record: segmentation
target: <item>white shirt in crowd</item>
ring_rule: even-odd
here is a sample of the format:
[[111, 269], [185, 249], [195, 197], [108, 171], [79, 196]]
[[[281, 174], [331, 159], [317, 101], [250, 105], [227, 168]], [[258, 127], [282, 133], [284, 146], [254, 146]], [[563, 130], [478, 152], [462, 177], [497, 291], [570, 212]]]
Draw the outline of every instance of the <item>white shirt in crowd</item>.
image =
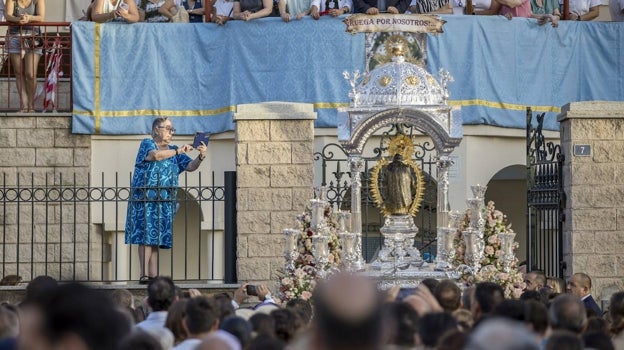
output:
[[193, 350], [202, 342], [200, 339], [192, 338], [188, 338], [190, 339], [186, 339], [173, 348], [172, 350]]
[[233, 0], [216, 0], [215, 4], [214, 5], [216, 12], [217, 15], [222, 16], [232, 17], [233, 15]]
[[[570, 13], [576, 14], [580, 16], [588, 13], [590, 8], [601, 5], [601, 0], [569, 0], [569, 9]], [[560, 0], [560, 5], [564, 1]]]
[[165, 323], [167, 318], [167, 311], [160, 311], [156, 312], [151, 312], [144, 321], [138, 323], [136, 326], [149, 333], [155, 337], [161, 344], [163, 349], [168, 350], [172, 348], [174, 343], [174, 335], [169, 329], [165, 327]]

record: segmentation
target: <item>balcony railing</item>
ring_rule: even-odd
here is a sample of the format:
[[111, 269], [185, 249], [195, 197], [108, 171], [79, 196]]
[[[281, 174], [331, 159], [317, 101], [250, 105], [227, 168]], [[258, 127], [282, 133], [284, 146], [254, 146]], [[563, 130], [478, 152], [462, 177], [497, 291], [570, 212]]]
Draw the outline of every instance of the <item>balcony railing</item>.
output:
[[[44, 22], [34, 25], [24, 26], [7, 22], [0, 22], [0, 44], [2, 48], [0, 52], [0, 112], [20, 112], [20, 98], [18, 88], [18, 78], [24, 76], [24, 67], [19, 68], [12, 61], [11, 56], [15, 58], [20, 57], [18, 52], [11, 54], [9, 48], [11, 40], [19, 44], [22, 54], [33, 48], [42, 54], [37, 64], [36, 73], [35, 112], [70, 112], [72, 108], [72, 42], [71, 25], [67, 22]], [[9, 28], [18, 28], [18, 34], [9, 34]], [[34, 31], [28, 28], [39, 28]]]
[[[5, 173], [0, 182], [0, 272], [2, 276], [17, 275], [25, 282], [39, 275], [48, 275], [61, 280], [109, 283], [118, 282], [139, 281], [139, 268], [137, 246], [124, 244], [124, 233], [127, 203], [132, 189], [126, 185], [131, 178], [117, 175], [111, 180], [102, 174], [97, 186], [90, 183], [84, 186], [47, 184], [55, 180], [46, 178], [44, 185], [38, 185], [35, 175], [25, 177], [29, 179], [27, 184], [6, 185], [11, 181]], [[176, 201], [179, 206], [173, 224], [173, 249], [160, 249], [159, 264], [159, 275], [171, 276], [175, 281], [217, 282], [236, 283], [234, 263], [235, 249], [235, 172], [225, 172], [225, 185], [214, 185], [214, 173], [208, 178], [200, 173], [186, 174], [180, 178]], [[57, 176], [57, 183], [76, 183], [75, 179], [66, 179]], [[16, 178], [24, 178], [23, 174]]]

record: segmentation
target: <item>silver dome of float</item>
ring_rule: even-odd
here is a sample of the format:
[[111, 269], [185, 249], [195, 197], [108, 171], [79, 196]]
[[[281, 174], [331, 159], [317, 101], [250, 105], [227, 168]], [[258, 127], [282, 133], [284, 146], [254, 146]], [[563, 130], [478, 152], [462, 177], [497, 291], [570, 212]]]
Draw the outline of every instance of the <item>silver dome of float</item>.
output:
[[338, 139], [348, 154], [362, 154], [366, 141], [377, 129], [393, 124], [410, 124], [431, 137], [439, 154], [449, 154], [460, 143], [462, 136], [462, 121], [460, 108], [447, 105], [449, 96], [448, 83], [453, 81], [449, 72], [442, 69], [438, 72], [439, 80], [415, 62], [409, 54], [407, 41], [402, 35], [392, 35], [385, 42], [387, 62], [381, 64], [362, 77], [359, 71], [343, 73], [344, 78], [349, 82], [351, 89], [349, 93], [350, 101], [349, 108], [338, 108]]
[[444, 90], [435, 78], [423, 68], [413, 63], [407, 62], [401, 50], [393, 50], [392, 61], [377, 67], [367, 75], [356, 89], [355, 96], [359, 96], [356, 106], [386, 106], [390, 105], [403, 106], [441, 105], [446, 104], [446, 95]]
[[360, 83], [356, 85], [354, 80], [359, 79], [359, 74], [352, 76], [345, 72], [345, 78], [350, 80], [352, 89], [349, 95], [352, 107], [405, 106], [420, 106], [445, 105], [448, 98], [447, 84], [452, 80], [449, 73], [443, 70], [439, 71], [440, 83], [429, 72], [422, 67], [409, 61], [406, 57], [406, 51], [407, 42], [400, 40], [388, 40], [386, 47], [387, 54], [391, 57], [389, 62], [381, 64], [364, 76]]

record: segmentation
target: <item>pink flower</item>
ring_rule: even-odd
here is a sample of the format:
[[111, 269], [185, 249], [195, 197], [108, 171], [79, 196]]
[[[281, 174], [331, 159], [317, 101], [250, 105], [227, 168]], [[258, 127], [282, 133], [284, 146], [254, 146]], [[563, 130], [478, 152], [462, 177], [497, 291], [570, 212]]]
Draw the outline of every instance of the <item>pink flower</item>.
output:
[[494, 249], [493, 247], [488, 245], [485, 249], [485, 253], [488, 255], [493, 255], [494, 253]]
[[301, 298], [304, 300], [308, 300], [312, 297], [312, 293], [309, 291], [303, 291], [301, 294]]

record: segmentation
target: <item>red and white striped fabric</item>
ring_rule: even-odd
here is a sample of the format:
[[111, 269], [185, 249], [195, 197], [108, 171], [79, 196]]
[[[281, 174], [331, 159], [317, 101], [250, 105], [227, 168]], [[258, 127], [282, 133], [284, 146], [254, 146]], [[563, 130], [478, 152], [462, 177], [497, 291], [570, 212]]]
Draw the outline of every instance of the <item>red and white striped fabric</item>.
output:
[[59, 77], [63, 75], [63, 73], [60, 69], [62, 56], [62, 53], [60, 41], [60, 37], [57, 37], [50, 51], [50, 58], [46, 67], [47, 77], [44, 87], [44, 99], [43, 104], [45, 113], [49, 108], [53, 111], [56, 111], [55, 104], [55, 96]]

